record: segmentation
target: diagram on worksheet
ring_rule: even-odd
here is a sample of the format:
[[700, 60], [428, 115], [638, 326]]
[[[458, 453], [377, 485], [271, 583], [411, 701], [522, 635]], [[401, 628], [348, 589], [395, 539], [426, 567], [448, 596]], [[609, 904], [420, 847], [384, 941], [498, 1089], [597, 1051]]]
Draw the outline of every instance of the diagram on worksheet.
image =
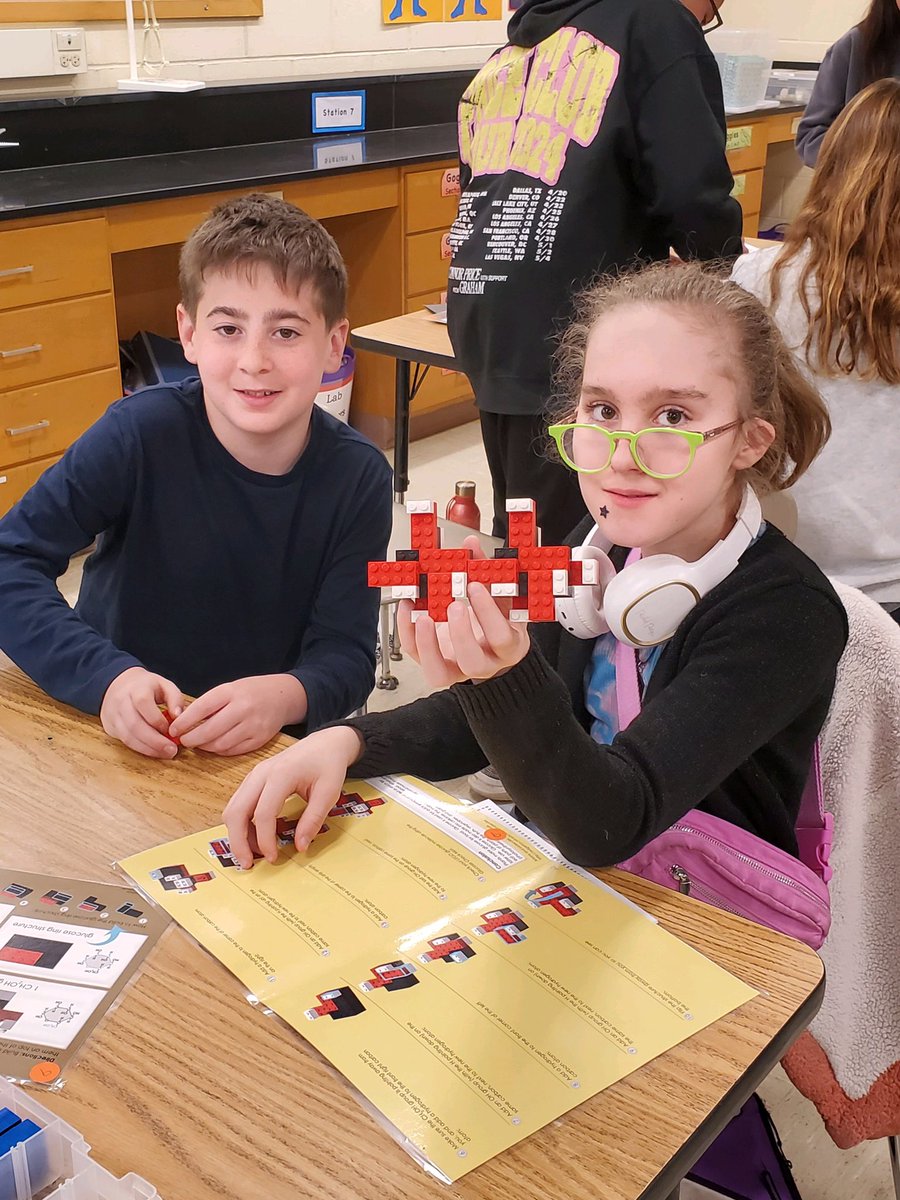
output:
[[19, 872], [0, 866], [0, 1075], [18, 1081], [60, 1086], [65, 1068], [118, 996], [169, 922], [168, 916], [131, 889]]
[[303, 802], [288, 804], [276, 863], [257, 860], [250, 871], [237, 867], [225, 827], [206, 830], [123, 860], [119, 866], [242, 981], [251, 997], [286, 1020], [335, 1065], [423, 1162], [451, 1182], [750, 999], [754, 991], [665, 931], [643, 912], [591, 874], [566, 862], [550, 844], [490, 803], [468, 805], [406, 776], [349, 783], [307, 853], [297, 854], [289, 835]]

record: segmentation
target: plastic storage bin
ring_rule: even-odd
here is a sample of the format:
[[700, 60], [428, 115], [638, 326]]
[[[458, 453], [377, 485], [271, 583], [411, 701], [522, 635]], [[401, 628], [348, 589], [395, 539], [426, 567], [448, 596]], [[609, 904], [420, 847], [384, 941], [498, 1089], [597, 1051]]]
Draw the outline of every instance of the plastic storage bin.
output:
[[8, 1108], [24, 1120], [32, 1120], [41, 1130], [0, 1157], [0, 1200], [30, 1200], [39, 1195], [46, 1200], [158, 1200], [158, 1191], [145, 1180], [133, 1174], [117, 1179], [89, 1158], [90, 1147], [76, 1130], [33, 1099], [26, 1092], [0, 1077], [0, 1108]]
[[323, 375], [321, 389], [316, 397], [316, 404], [344, 423], [348, 421], [355, 365], [355, 355], [353, 349], [348, 347], [343, 354], [339, 369], [335, 372]]
[[749, 111], [764, 104], [773, 64], [776, 42], [775, 37], [765, 31], [722, 28], [712, 32], [708, 39], [721, 74], [725, 106], [727, 111]]

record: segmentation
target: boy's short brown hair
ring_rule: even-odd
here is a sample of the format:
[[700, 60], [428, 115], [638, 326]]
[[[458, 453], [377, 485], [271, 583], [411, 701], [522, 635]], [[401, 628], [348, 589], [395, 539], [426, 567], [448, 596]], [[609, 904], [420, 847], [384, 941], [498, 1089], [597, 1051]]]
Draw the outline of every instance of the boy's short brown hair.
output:
[[298, 291], [308, 283], [316, 294], [322, 316], [329, 330], [346, 315], [347, 273], [337, 244], [320, 223], [292, 204], [269, 194], [253, 193], [218, 205], [187, 239], [180, 254], [179, 275], [182, 302], [191, 318], [195, 319], [204, 280], [208, 273], [251, 269], [258, 264], [268, 265], [282, 287]]

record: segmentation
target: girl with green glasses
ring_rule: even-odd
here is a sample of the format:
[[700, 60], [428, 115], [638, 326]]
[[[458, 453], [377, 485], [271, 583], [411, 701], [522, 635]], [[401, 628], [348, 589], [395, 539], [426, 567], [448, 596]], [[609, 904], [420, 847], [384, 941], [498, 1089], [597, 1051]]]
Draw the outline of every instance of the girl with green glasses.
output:
[[[624, 732], [617, 727], [613, 633], [577, 638], [559, 624], [522, 625], [481, 585], [469, 584], [468, 602], [454, 601], [440, 630], [424, 613], [413, 625], [407, 601], [400, 608], [405, 650], [418, 660], [435, 693], [406, 707], [345, 722], [314, 734], [254, 768], [224, 811], [233, 850], [242, 866], [252, 865], [252, 850], [276, 858], [275, 822], [285, 801], [296, 791], [309, 802], [297, 828], [296, 845], [305, 850], [338, 796], [345, 777], [407, 772], [434, 780], [463, 776], [493, 763], [517, 807], [570, 859], [595, 868], [624, 861], [693, 808], [701, 808], [797, 855], [794, 826], [815, 740], [826, 715], [846, 634], [845, 612], [828, 582], [810, 560], [757, 515], [736, 566], [689, 610], [668, 640], [640, 651], [644, 707]], [[801, 375], [759, 301], [717, 275], [687, 265], [657, 267], [598, 286], [584, 297], [579, 318], [561, 339], [559, 420], [550, 428], [564, 462], [577, 472], [587, 514], [569, 540], [579, 546], [597, 525], [616, 567], [639, 548], [643, 556], [671, 555], [697, 565], [736, 527], [736, 514], [746, 511], [747, 484], [759, 493], [786, 487], [804, 471], [828, 437], [828, 419], [819, 397]]]

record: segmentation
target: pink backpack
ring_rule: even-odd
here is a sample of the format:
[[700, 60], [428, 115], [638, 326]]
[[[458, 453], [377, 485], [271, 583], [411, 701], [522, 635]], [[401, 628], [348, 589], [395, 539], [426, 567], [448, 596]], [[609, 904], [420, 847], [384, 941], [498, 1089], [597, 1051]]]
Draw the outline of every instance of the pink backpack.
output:
[[[824, 813], [818, 744], [802, 799], [796, 829], [800, 858], [798, 859], [729, 822], [695, 808], [633, 856], [619, 864], [620, 868], [784, 933], [818, 950], [824, 941], [831, 923], [828, 883], [832, 873], [829, 864], [833, 825], [832, 815]], [[620, 642], [616, 648], [616, 685], [620, 730], [624, 730], [641, 710], [636, 652]]]

